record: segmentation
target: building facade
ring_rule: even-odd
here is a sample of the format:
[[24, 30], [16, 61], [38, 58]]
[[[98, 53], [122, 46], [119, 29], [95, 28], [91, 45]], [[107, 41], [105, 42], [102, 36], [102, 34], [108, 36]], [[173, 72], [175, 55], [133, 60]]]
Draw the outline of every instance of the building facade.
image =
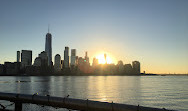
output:
[[76, 49], [71, 49], [71, 67], [77, 66], [76, 65]]
[[140, 62], [138, 61], [134, 61], [132, 62], [133, 72], [135, 74], [140, 74]]
[[21, 57], [21, 67], [24, 68], [27, 66], [31, 66], [32, 64], [32, 51], [30, 50], [22, 50]]
[[87, 51], [85, 53], [85, 62], [89, 64], [89, 59]]
[[46, 54], [47, 52], [48, 60], [48, 66], [52, 66], [52, 35], [48, 32], [46, 35], [45, 49]]
[[54, 61], [55, 61], [54, 68], [55, 71], [57, 72], [61, 71], [61, 56], [58, 54], [56, 54]]
[[41, 59], [41, 66], [44, 67], [48, 66], [48, 57], [47, 52], [43, 51], [39, 54], [39, 56]]
[[20, 51], [17, 51], [17, 62], [20, 62]]
[[64, 54], [64, 68], [69, 68], [69, 47], [65, 47]]
[[32, 65], [37, 66], [41, 66], [41, 58], [40, 57], [36, 57], [34, 61], [34, 64]]
[[4, 65], [5, 69], [5, 73], [8, 75], [15, 75], [19, 74], [20, 70], [20, 62], [5, 62]]
[[125, 74], [132, 74], [133, 73], [133, 69], [131, 64], [126, 64], [124, 65], [125, 67]]
[[123, 61], [119, 60], [121, 61], [118, 61], [117, 67], [118, 69], [118, 73], [122, 74], [123, 73], [125, 72], [125, 68], [123, 64]]

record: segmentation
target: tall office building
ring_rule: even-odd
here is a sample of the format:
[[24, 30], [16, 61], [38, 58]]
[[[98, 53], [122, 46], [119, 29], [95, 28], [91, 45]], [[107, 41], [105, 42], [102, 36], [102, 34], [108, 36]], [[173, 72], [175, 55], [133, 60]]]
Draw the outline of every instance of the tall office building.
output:
[[126, 64], [124, 65], [125, 69], [125, 74], [132, 74], [133, 73], [133, 69], [131, 64]]
[[20, 51], [17, 51], [17, 62], [20, 62]]
[[76, 64], [76, 49], [71, 49], [71, 66], [73, 66], [73, 68]]
[[21, 64], [22, 68], [26, 67], [27, 66], [31, 66], [32, 64], [32, 51], [30, 50], [22, 50], [21, 57]]
[[52, 64], [52, 36], [50, 32], [49, 34], [49, 30], [48, 28], [48, 33], [46, 35], [45, 50], [46, 54], [47, 52], [48, 60], [48, 66], [51, 66]]
[[61, 57], [58, 53], [55, 57], [55, 61], [54, 59], [55, 62], [54, 67], [55, 71], [58, 71], [56, 72], [61, 71]]
[[65, 47], [64, 54], [64, 68], [69, 68], [69, 47]]
[[84, 58], [80, 57], [78, 59], [78, 68], [82, 71], [83, 71], [84, 63]]
[[89, 59], [87, 51], [85, 53], [85, 59], [87, 63], [89, 63]]
[[121, 73], [125, 72], [125, 68], [123, 64], [123, 61], [119, 60], [121, 61], [118, 61], [117, 68], [118, 66], [118, 72]]
[[135, 74], [140, 74], [140, 62], [138, 61], [134, 61], [132, 62], [133, 72]]

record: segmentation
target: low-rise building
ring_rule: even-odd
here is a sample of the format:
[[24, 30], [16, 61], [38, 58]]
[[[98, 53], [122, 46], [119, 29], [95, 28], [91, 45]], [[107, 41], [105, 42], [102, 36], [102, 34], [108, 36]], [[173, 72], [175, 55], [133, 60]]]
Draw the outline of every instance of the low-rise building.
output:
[[5, 74], [5, 70], [4, 65], [0, 64], [0, 75]]
[[4, 64], [5, 70], [5, 74], [10, 75], [18, 75], [20, 72], [21, 63], [19, 62], [5, 62]]

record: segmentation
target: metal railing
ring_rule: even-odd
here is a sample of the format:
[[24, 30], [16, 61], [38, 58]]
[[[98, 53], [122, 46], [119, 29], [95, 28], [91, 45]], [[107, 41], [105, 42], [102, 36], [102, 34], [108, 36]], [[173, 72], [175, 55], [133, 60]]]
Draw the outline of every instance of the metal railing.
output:
[[[12, 102], [16, 103], [15, 104], [15, 111], [22, 111], [22, 104], [25, 103], [41, 105], [56, 107], [61, 108], [65, 108], [74, 110], [89, 111], [174, 111], [172, 110], [168, 110], [164, 108], [163, 109], [147, 107], [130, 105], [125, 104], [111, 103], [107, 102], [103, 102], [88, 100], [75, 99], [66, 97], [62, 98], [63, 97], [53, 97], [48, 95], [46, 96], [37, 95], [37, 94], [32, 95], [26, 94], [8, 93], [4, 93], [0, 92], [0, 100], [4, 100]], [[5, 108], [4, 109], [5, 111]]]

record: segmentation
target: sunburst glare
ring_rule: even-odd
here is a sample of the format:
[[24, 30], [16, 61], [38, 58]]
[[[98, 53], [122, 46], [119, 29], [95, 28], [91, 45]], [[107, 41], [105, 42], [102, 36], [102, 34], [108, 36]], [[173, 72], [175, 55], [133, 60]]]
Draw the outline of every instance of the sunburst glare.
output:
[[112, 64], [113, 62], [111, 58], [105, 54], [100, 54], [95, 57], [98, 59], [99, 64]]

